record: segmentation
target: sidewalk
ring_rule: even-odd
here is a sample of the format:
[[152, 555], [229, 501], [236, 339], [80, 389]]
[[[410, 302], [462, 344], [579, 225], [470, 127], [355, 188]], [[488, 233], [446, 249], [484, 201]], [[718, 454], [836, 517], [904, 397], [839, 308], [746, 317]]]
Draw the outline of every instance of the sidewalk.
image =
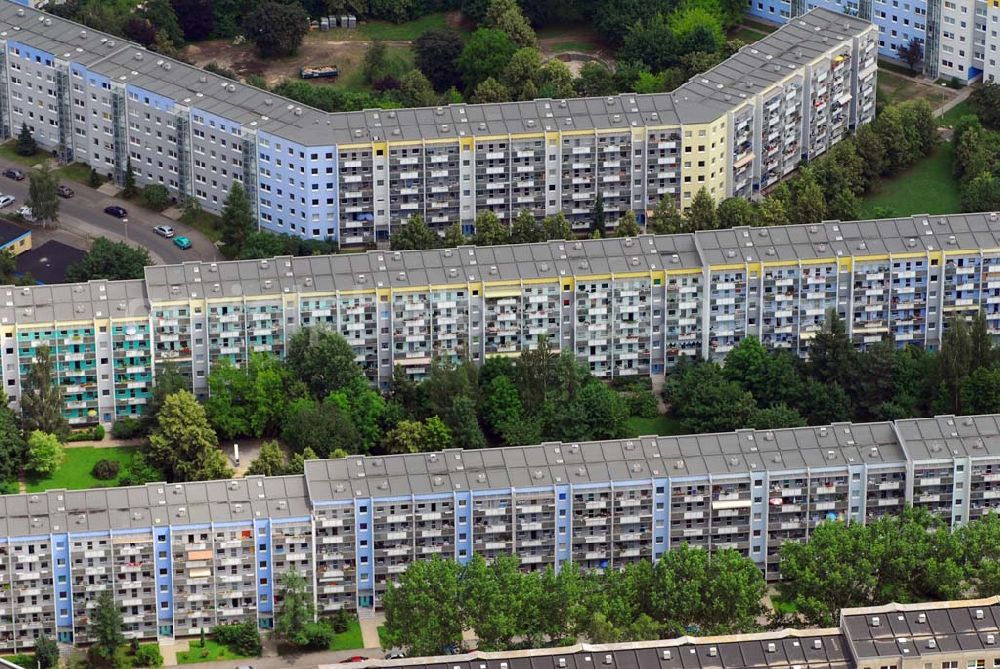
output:
[[956, 96], [934, 110], [934, 115], [940, 117], [962, 102], [968, 99], [972, 92], [972, 86], [965, 86], [960, 90]]

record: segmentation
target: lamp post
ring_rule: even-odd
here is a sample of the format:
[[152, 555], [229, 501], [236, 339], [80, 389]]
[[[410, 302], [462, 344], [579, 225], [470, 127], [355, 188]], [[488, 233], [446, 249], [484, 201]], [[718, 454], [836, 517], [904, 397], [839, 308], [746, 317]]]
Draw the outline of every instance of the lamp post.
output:
[[126, 217], [122, 219], [123, 221], [124, 226], [125, 238], [126, 243], [130, 242], [129, 241], [128, 232], [128, 218]]

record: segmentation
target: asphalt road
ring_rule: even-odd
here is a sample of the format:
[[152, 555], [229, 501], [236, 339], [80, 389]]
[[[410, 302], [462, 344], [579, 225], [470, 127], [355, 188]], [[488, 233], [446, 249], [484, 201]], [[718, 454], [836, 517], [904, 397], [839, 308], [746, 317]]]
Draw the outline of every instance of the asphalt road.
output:
[[[146, 248], [151, 254], [155, 262], [171, 264], [194, 260], [221, 260], [221, 255], [209, 239], [189, 226], [143, 208], [138, 205], [109, 196], [74, 181], [62, 181], [76, 192], [74, 198], [60, 199], [59, 219], [57, 227], [84, 239], [102, 236], [118, 241], [125, 240], [134, 245]], [[13, 212], [26, 202], [29, 180], [15, 181], [6, 177], [0, 177], [0, 193], [15, 196], [17, 202], [7, 207], [5, 211]], [[158, 225], [170, 225], [178, 236], [186, 236], [192, 241], [192, 247], [186, 250], [180, 249], [170, 240], [157, 235], [152, 229]], [[125, 207], [128, 212], [128, 224], [103, 212], [104, 208], [112, 204]], [[0, 160], [0, 170], [13, 167], [26, 171], [23, 167]]]

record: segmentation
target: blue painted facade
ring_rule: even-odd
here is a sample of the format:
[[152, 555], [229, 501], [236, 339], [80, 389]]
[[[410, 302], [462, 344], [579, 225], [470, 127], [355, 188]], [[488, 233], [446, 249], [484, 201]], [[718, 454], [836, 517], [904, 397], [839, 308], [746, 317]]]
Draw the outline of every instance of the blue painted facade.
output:
[[140, 87], [129, 84], [126, 87], [127, 93], [131, 102], [136, 102], [164, 112], [172, 112], [176, 106], [176, 102], [171, 98], [157, 94]]
[[879, 56], [899, 60], [898, 50], [915, 38], [923, 45], [926, 37], [927, 0], [872, 0], [864, 2], [860, 0], [806, 0], [800, 11], [794, 12], [792, 2], [788, 0], [748, 0], [748, 12], [751, 16], [776, 24], [786, 23], [792, 16], [819, 7], [863, 18], [877, 25], [879, 29]]
[[304, 146], [269, 133], [259, 131], [257, 144], [260, 224], [262, 228], [280, 234], [290, 234], [310, 239], [339, 239], [339, 202], [337, 180], [337, 150], [335, 145], [315, 146]]
[[59, 641], [72, 640], [72, 598], [71, 569], [69, 553], [69, 539], [67, 534], [55, 534], [51, 536], [53, 580], [55, 589], [55, 603], [56, 619]]
[[156, 574], [155, 579], [157, 594], [158, 626], [160, 635], [167, 636], [173, 634], [174, 595], [172, 561], [172, 536], [169, 528], [159, 527], [154, 530], [154, 543]]
[[262, 626], [271, 627], [269, 620], [274, 611], [273, 598], [274, 591], [273, 582], [272, 547], [270, 520], [255, 520], [253, 532], [256, 544], [256, 581], [258, 616]]
[[374, 602], [374, 562], [373, 507], [373, 499], [355, 499], [355, 511], [356, 541], [355, 545], [357, 570], [357, 608], [370, 608]]
[[455, 493], [455, 559], [461, 564], [467, 564], [473, 553], [472, 528], [472, 519], [473, 497], [472, 493], [468, 491]]

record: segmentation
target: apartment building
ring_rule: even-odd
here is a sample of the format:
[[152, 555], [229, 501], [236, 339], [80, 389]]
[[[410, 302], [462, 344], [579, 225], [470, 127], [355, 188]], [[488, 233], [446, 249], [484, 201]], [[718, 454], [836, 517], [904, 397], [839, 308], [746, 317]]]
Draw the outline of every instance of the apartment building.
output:
[[753, 667], [772, 669], [954, 669], [970, 669], [1000, 666], [997, 638], [1000, 633], [1000, 598], [843, 609], [837, 628], [803, 630], [786, 630], [742, 635], [676, 639], [601, 645], [583, 644], [570, 647], [497, 652], [477, 652], [456, 656], [371, 661], [369, 667], [406, 667], [412, 669], [593, 669], [598, 666], [613, 669], [746, 669]]
[[878, 54], [885, 58], [900, 61], [899, 51], [914, 40], [921, 44], [923, 55], [922, 74], [934, 79], [956, 80], [963, 84], [1000, 80], [1000, 53], [1000, 4], [991, 0], [748, 0], [748, 11], [752, 16], [772, 22], [783, 24], [816, 7], [822, 7], [873, 22], [878, 28]]
[[688, 234], [417, 251], [367, 253], [147, 267], [144, 279], [23, 287], [0, 287], [0, 374], [8, 400], [18, 402], [23, 381], [41, 345], [50, 348], [57, 378], [65, 394], [67, 419], [74, 425], [107, 423], [143, 412], [158, 368], [170, 361], [191, 381], [192, 391], [204, 398], [212, 366], [223, 357], [240, 366], [256, 353], [283, 355], [286, 340], [302, 327], [323, 326], [343, 334], [372, 383], [387, 386], [397, 365], [417, 380], [425, 376], [433, 359], [482, 361], [493, 356], [518, 356], [545, 337], [552, 350], [570, 352], [596, 376], [661, 375], [684, 356], [720, 360], [746, 336], [756, 336], [767, 346], [804, 355], [832, 309], [845, 321], [850, 339], [860, 348], [885, 339], [935, 349], [948, 319], [985, 313], [992, 335], [1000, 336], [1000, 223], [995, 212], [767, 228], [744, 228]]
[[[438, 556], [465, 562], [478, 553], [488, 560], [515, 553], [526, 571], [555, 568], [572, 561], [587, 569], [614, 569], [641, 560], [654, 560], [686, 543], [706, 550], [735, 549], [754, 561], [770, 580], [780, 578], [779, 548], [786, 541], [806, 541], [817, 524], [826, 521], [866, 523], [911, 505], [927, 508], [954, 527], [1000, 509], [1000, 414], [725, 433], [576, 443], [553, 443], [511, 448], [309, 461], [303, 475], [75, 491], [58, 490], [0, 497], [0, 651], [23, 651], [43, 632], [69, 644], [90, 641], [89, 617], [100, 593], [109, 590], [122, 611], [125, 635], [133, 639], [195, 635], [221, 624], [255, 619], [264, 630], [272, 626], [283, 574], [292, 570], [305, 578], [318, 612], [379, 608], [383, 594], [413, 561]], [[897, 630], [886, 616], [887, 634]]]
[[729, 196], [755, 197], [806, 158], [812, 158], [874, 116], [876, 31], [870, 23], [823, 9], [811, 11], [671, 93], [428, 108], [325, 113], [172, 60], [117, 38], [5, 0], [0, 5], [0, 70], [0, 136], [9, 137], [26, 123], [42, 146], [64, 159], [84, 162], [121, 182], [130, 160], [138, 183], [162, 183], [178, 201], [191, 196], [209, 211], [220, 212], [232, 184], [240, 181], [248, 192], [262, 229], [314, 239], [333, 238], [348, 246], [386, 241], [393, 228], [418, 213], [438, 232], [455, 223], [471, 234], [477, 213], [489, 210], [508, 222], [524, 209], [539, 217], [564, 211], [576, 229], [585, 229], [598, 193], [612, 226], [629, 209], [642, 218], [665, 196], [684, 209], [702, 186], [717, 200]]

